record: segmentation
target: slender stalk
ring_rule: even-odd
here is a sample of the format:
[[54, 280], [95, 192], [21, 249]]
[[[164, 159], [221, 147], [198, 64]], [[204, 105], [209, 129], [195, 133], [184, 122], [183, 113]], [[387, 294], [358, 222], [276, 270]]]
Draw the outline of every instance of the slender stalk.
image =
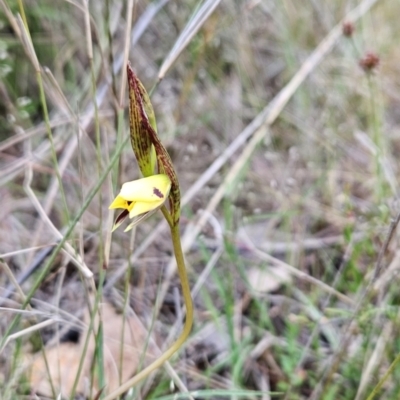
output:
[[161, 208], [161, 212], [162, 212], [164, 217], [168, 223], [168, 226], [169, 224], [171, 231], [173, 228], [173, 224], [172, 217], [170, 213], [164, 204]]
[[373, 400], [373, 399], [377, 394], [379, 392], [383, 385], [393, 372], [395, 368], [400, 361], [400, 354], [398, 354], [395, 359], [390, 366], [378, 383], [374, 388], [368, 397], [367, 400]]
[[57, 156], [54, 144], [50, 121], [42, 77], [42, 68], [37, 58], [27, 20], [23, 2], [22, 0], [18, 0], [19, 9], [23, 23], [27, 41], [29, 42], [32, 62], [35, 70], [39, 91], [39, 97], [43, 110], [43, 117], [49, 141], [50, 144], [51, 154], [54, 166], [55, 173], [58, 181], [65, 214], [68, 220], [68, 224], [70, 221], [70, 217], [64, 189], [62, 182], [61, 175], [59, 171]]
[[164, 363], [177, 351], [182, 347], [189, 335], [193, 324], [193, 306], [189, 283], [186, 270], [180, 237], [179, 224], [170, 225], [173, 247], [178, 269], [178, 274], [180, 279], [184, 301], [186, 308], [186, 320], [181, 334], [171, 347], [167, 350], [156, 360], [132, 378], [126, 382], [113, 392], [107, 396], [102, 400], [112, 400], [119, 396], [128, 390], [161, 366]]

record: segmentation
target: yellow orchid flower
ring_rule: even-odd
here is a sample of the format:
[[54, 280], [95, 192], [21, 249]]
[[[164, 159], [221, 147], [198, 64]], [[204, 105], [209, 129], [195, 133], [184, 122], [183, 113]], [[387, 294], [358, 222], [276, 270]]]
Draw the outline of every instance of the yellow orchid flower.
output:
[[124, 210], [117, 218], [114, 224], [113, 231], [118, 228], [127, 217], [129, 215], [130, 220], [131, 219], [140, 215], [143, 216], [129, 225], [125, 231], [132, 229], [132, 227], [163, 205], [169, 195], [171, 184], [170, 178], [164, 174], [158, 174], [122, 184], [121, 190], [109, 207], [109, 209], [116, 209], [121, 208]]
[[140, 170], [145, 177], [153, 175], [156, 167], [158, 167], [158, 173], [168, 175], [171, 182], [171, 187], [169, 197], [169, 201], [170, 207], [169, 212], [172, 218], [172, 223], [178, 226], [180, 215], [180, 191], [178, 179], [170, 157], [167, 151], [158, 136], [154, 111], [147, 93], [144, 87], [128, 63], [127, 72], [130, 102], [129, 108], [130, 132], [131, 142]]
[[[129, 107], [130, 135], [132, 147], [138, 163], [139, 168], [144, 178], [123, 184], [120, 192], [109, 207], [111, 209], [122, 208], [123, 210], [114, 223], [113, 231], [120, 226], [127, 217], [135, 218], [125, 231], [131, 228], [160, 208], [170, 228], [172, 242], [186, 310], [186, 319], [181, 334], [171, 346], [163, 354], [142, 370], [104, 398], [104, 400], [114, 400], [157, 369], [182, 347], [189, 335], [193, 324], [193, 305], [180, 237], [179, 221], [180, 217], [180, 190], [178, 178], [169, 154], [158, 136], [154, 111], [148, 93], [129, 64], [127, 64], [127, 74], [130, 100]], [[169, 208], [163, 205], [168, 198]]]

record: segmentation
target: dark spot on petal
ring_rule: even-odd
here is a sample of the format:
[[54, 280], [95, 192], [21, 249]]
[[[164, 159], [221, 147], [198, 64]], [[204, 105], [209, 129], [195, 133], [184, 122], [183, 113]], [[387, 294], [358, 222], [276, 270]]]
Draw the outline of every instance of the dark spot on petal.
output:
[[156, 188], [153, 188], [153, 192], [157, 197], [162, 198], [164, 197], [160, 190]]
[[133, 201], [127, 201], [127, 205], [129, 206], [132, 202]]

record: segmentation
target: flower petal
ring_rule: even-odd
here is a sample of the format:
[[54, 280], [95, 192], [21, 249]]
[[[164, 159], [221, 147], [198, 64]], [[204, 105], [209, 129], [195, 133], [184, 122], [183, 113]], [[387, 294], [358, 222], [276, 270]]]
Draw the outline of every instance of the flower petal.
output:
[[136, 202], [135, 205], [129, 213], [129, 216], [131, 219], [141, 214], [143, 214], [153, 210], [157, 208], [163, 204], [164, 200], [157, 202]]
[[115, 221], [113, 226], [112, 231], [113, 232], [120, 226], [127, 217], [129, 215], [129, 211], [127, 210], [123, 210], [117, 217]]
[[145, 219], [151, 214], [149, 213], [145, 213], [147, 214], [143, 214], [136, 218], [135, 218], [133, 222], [128, 225], [125, 229], [124, 232], [128, 232], [129, 231], [134, 227], [144, 220]]
[[122, 208], [127, 209], [127, 202], [122, 196], [118, 195], [113, 201], [109, 207], [109, 209], [113, 209]]
[[127, 201], [142, 202], [164, 202], [167, 197], [168, 197], [171, 186], [171, 182], [168, 176], [163, 174], [159, 174], [129, 182], [123, 184], [119, 196]]
[[152, 144], [150, 135], [148, 133], [148, 129], [152, 129], [157, 132], [156, 122], [153, 108], [150, 99], [146, 90], [128, 63], [127, 71], [129, 94], [129, 114], [130, 128], [131, 144], [137, 160], [139, 168], [144, 176], [150, 176], [154, 173], [155, 165], [155, 158], [151, 155], [155, 152]]

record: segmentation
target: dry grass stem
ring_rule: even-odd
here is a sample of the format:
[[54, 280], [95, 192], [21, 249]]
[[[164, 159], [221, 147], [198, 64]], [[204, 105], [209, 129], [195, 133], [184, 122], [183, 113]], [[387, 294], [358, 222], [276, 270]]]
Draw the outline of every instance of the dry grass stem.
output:
[[190, 19], [188, 23], [175, 42], [173, 47], [165, 59], [159, 70], [158, 75], [158, 79], [161, 80], [164, 78], [167, 72], [178, 57], [190, 42], [194, 36], [208, 19], [220, 3], [220, 0], [206, 0], [199, 8], [195, 13]]

